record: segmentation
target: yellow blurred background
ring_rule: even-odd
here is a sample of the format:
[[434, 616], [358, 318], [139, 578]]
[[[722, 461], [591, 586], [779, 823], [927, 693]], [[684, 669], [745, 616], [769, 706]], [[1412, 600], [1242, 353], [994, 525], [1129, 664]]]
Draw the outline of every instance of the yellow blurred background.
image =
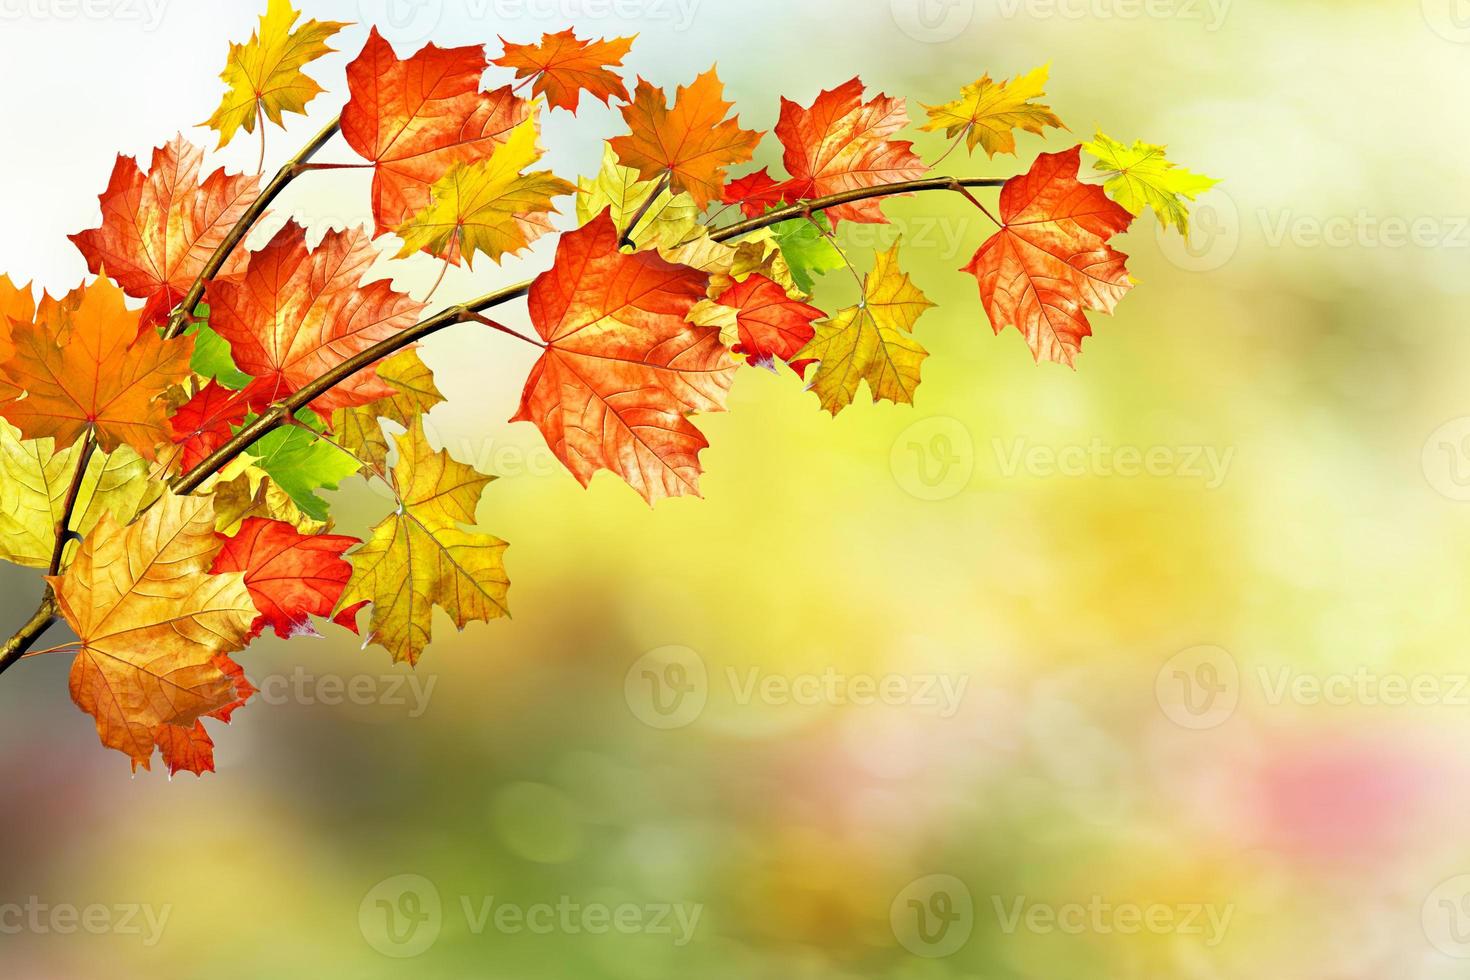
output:
[[[9, 977], [1002, 978], [1447, 978], [1470, 976], [1470, 844], [1463, 835], [1470, 710], [1464, 603], [1470, 571], [1470, 333], [1470, 184], [1464, 180], [1464, 93], [1470, 80], [1470, 12], [1460, 0], [811, 0], [367, 0], [300, 3], [307, 16], [358, 21], [311, 73], [329, 90], [269, 141], [273, 168], [335, 113], [345, 98], [343, 69], [374, 21], [398, 48], [530, 39], [572, 25], [583, 35], [638, 34], [627, 72], [673, 88], [715, 62], [744, 125], [770, 130], [782, 95], [803, 103], [854, 74], [920, 113], [986, 72], [999, 79], [1051, 63], [1048, 100], [1071, 130], [1019, 138], [1021, 158], [951, 155], [944, 172], [1005, 177], [1094, 133], [1169, 144], [1172, 159], [1225, 182], [1200, 200], [1190, 243], [1143, 216], [1119, 242], [1140, 285], [1085, 343], [1076, 371], [1033, 363], [1018, 333], [993, 336], [963, 265], [991, 229], [964, 201], [937, 194], [888, 203], [892, 227], [841, 230], [860, 268], [901, 233], [901, 264], [937, 305], [916, 328], [930, 352], [915, 407], [858, 403], [833, 420], [788, 376], [742, 371], [727, 415], [705, 416], [704, 497], [646, 505], [607, 473], [581, 490], [527, 424], [507, 424], [534, 350], [469, 326], [434, 336], [421, 351], [449, 400], [429, 417], [436, 443], [499, 476], [481, 503], [481, 528], [508, 540], [514, 619], [455, 632], [445, 616], [414, 678], [350, 636], [258, 642], [242, 660], [263, 694], [217, 734], [219, 772], [201, 779], [129, 772], [67, 698], [65, 657], [30, 660], [0, 679], [0, 972]], [[228, 42], [250, 35], [257, 5], [150, 0], [0, 1], [7, 153], [0, 155], [0, 270], [58, 292], [86, 272], [65, 234], [93, 225], [114, 153], [143, 154], [178, 131], [204, 145]], [[368, 220], [365, 172], [303, 178], [276, 207], [318, 229]], [[581, 113], [549, 116], [546, 161], [562, 177], [591, 173], [621, 118], [586, 99]], [[521, 260], [451, 272], [435, 300], [474, 296], [547, 267], [550, 241]], [[341, 531], [360, 534], [389, 503], [356, 480], [331, 497]], [[19, 623], [35, 605], [36, 576], [3, 570], [3, 623]], [[424, 293], [439, 267], [424, 256], [394, 266], [399, 287]], [[852, 298], [841, 272], [823, 278], [814, 302], [831, 311]], [[210, 161], [253, 170], [257, 147], [243, 138]], [[910, 132], [929, 161], [946, 142]], [[318, 159], [350, 159], [338, 139]], [[780, 162], [768, 136], [757, 163]]]

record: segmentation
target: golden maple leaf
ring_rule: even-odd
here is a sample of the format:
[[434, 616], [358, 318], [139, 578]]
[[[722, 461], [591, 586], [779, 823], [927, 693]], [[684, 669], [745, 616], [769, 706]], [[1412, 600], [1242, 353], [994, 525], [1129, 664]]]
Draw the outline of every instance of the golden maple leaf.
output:
[[429, 410], [445, 400], [435, 384], [432, 372], [423, 362], [415, 349], [408, 348], [382, 361], [377, 365], [377, 376], [394, 389], [394, 394], [369, 404], [339, 410], [332, 415], [332, 425], [337, 444], [359, 459], [371, 473], [386, 474], [388, 445], [380, 420], [387, 419], [406, 427], [412, 418]]
[[369, 640], [389, 650], [395, 661], [415, 664], [431, 638], [433, 609], [436, 605], [448, 612], [456, 626], [508, 616], [507, 597], [509, 582], [502, 562], [507, 543], [492, 536], [464, 530], [461, 525], [474, 523], [477, 504], [484, 488], [492, 479], [430, 447], [420, 417], [413, 417], [406, 433], [396, 438], [399, 457], [389, 477], [400, 504], [397, 510], [374, 527], [372, 537], [348, 557], [354, 572], [338, 603], [339, 610], [370, 601]]
[[292, 29], [300, 15], [287, 0], [270, 0], [266, 13], [261, 16], [259, 29], [247, 43], [231, 43], [228, 62], [220, 77], [229, 87], [219, 106], [205, 124], [220, 134], [218, 149], [228, 145], [240, 128], [252, 134], [261, 115], [283, 127], [282, 112], [289, 111], [304, 114], [307, 103], [324, 90], [301, 70], [304, 65], [335, 50], [325, 42], [348, 23], [309, 19]]
[[898, 241], [886, 252], [877, 252], [873, 269], [864, 279], [863, 299], [855, 306], [843, 310], [828, 320], [815, 323], [816, 336], [791, 358], [795, 361], [814, 359], [819, 361], [809, 387], [816, 391], [822, 407], [834, 415], [851, 403], [861, 382], [866, 380], [874, 402], [885, 399], [898, 403], [911, 403], [920, 379], [920, 368], [928, 353], [911, 335], [916, 320], [932, 304], [897, 265]]
[[962, 88], [960, 98], [938, 106], [924, 106], [930, 119], [920, 128], [926, 131], [944, 129], [949, 137], [956, 138], [964, 132], [968, 151], [980, 144], [991, 158], [997, 153], [1016, 153], [1014, 130], [1018, 128], [1041, 136], [1045, 127], [1066, 128], [1048, 106], [1032, 101], [1043, 96], [1050, 66], [1043, 66], [1009, 81], [993, 82], [988, 75]]

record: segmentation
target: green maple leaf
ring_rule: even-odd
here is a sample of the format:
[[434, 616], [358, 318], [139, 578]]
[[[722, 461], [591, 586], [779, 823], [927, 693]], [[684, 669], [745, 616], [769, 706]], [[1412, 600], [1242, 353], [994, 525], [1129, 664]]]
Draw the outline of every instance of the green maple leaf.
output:
[[842, 256], [826, 236], [832, 228], [825, 215], [817, 214], [810, 220], [801, 219], [783, 222], [773, 226], [772, 230], [782, 254], [791, 271], [792, 278], [803, 292], [810, 293], [814, 285], [814, 276], [840, 267], [844, 264]]
[[194, 311], [198, 322], [184, 333], [196, 337], [190, 365], [193, 372], [206, 378], [213, 379], [228, 389], [240, 390], [247, 386], [253, 378], [239, 370], [235, 364], [228, 342], [211, 328], [208, 323], [209, 307], [203, 303]]
[[314, 434], [313, 429], [320, 431], [320, 420], [308, 410], [302, 410], [297, 417], [311, 429], [296, 425], [283, 426], [272, 431], [257, 441], [248, 452], [257, 459], [256, 464], [288, 495], [305, 514], [317, 520], [326, 520], [329, 504], [314, 492], [321, 489], [336, 490], [340, 481], [358, 472], [360, 464], [355, 458]]

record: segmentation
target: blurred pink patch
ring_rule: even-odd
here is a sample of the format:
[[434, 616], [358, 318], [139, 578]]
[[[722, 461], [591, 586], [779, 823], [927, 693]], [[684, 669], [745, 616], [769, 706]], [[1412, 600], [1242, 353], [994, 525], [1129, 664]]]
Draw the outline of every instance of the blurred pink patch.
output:
[[1335, 738], [1287, 745], [1262, 763], [1257, 775], [1259, 826], [1263, 844], [1308, 860], [1331, 860], [1335, 862], [1373, 862], [1411, 846], [1418, 833], [1440, 807], [1453, 805], [1451, 800], [1429, 792], [1444, 776], [1431, 770], [1420, 747]]

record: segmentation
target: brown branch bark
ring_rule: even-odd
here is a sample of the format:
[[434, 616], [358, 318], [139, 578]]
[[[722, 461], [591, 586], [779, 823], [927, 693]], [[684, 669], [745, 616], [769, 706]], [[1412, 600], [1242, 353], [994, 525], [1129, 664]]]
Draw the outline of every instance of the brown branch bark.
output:
[[[433, 333], [458, 323], [484, 321], [479, 312], [526, 295], [532, 283], [525, 281], [448, 308], [352, 356], [301, 389], [275, 403], [189, 471], [178, 476], [170, 485], [174, 493], [190, 493], [261, 437], [289, 421], [301, 407], [370, 365]], [[789, 205], [712, 232], [711, 239], [722, 242], [786, 221], [809, 216], [837, 205], [875, 198], [932, 190], [947, 190], [968, 195], [964, 188], [999, 186], [1005, 182], [1002, 178], [936, 177], [846, 191]], [[56, 601], [48, 588], [35, 615], [0, 648], [0, 673], [16, 662], [54, 621]], [[252, 209], [261, 211], [304, 165], [307, 158], [337, 131], [335, 120], [277, 175]], [[244, 237], [254, 219], [247, 214], [211, 261], [213, 273], [208, 266], [175, 316], [192, 309], [203, 292], [203, 284], [223, 266], [224, 257]]]

